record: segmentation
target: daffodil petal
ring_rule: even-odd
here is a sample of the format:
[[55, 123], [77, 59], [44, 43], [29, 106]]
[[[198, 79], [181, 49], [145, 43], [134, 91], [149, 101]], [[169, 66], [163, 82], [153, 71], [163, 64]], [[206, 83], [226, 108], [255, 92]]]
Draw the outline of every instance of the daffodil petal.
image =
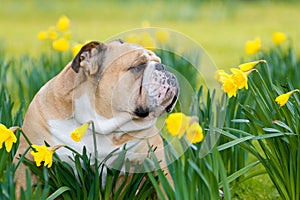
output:
[[186, 130], [189, 124], [189, 117], [182, 113], [173, 113], [169, 115], [165, 121], [166, 123], [166, 127], [168, 131], [172, 136], [176, 136], [179, 138], [181, 138]]
[[189, 142], [194, 144], [195, 143], [201, 142], [203, 139], [203, 131], [201, 127], [198, 123], [193, 123], [192, 125], [191, 123], [191, 127], [190, 125], [186, 132], [186, 137]]

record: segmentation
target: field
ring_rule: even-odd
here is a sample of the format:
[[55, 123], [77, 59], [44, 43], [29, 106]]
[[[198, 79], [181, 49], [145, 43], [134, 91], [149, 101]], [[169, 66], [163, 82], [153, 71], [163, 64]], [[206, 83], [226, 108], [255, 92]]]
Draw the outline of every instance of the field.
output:
[[[18, 55], [28, 53], [31, 55], [37, 55], [42, 51], [40, 42], [35, 38], [38, 32], [47, 28], [54, 23], [56, 19], [62, 15], [67, 15], [71, 20], [74, 32], [74, 38], [79, 41], [94, 40], [98, 40], [102, 41], [107, 40], [114, 35], [133, 29], [140, 28], [144, 21], [148, 21], [151, 26], [167, 28], [183, 33], [200, 44], [212, 58], [219, 68], [230, 67], [234, 65], [243, 57], [245, 57], [244, 46], [245, 42], [254, 38], [260, 36], [265, 46], [272, 44], [271, 40], [272, 34], [276, 31], [285, 32], [294, 42], [295, 47], [299, 48], [300, 29], [297, 25], [299, 16], [299, 10], [300, 4], [296, 3], [288, 3], [263, 1], [247, 2], [232, 1], [224, 2], [220, 1], [204, 2], [191, 1], [190, 3], [183, 3], [179, 1], [169, 1], [164, 3], [159, 1], [149, 3], [148, 1], [128, 1], [124, 2], [118, 1], [91, 1], [87, 2], [75, 1], [71, 3], [54, 0], [50, 2], [40, 1], [25, 1], [21, 3], [17, 1], [8, 1], [4, 0], [0, 9], [0, 24], [3, 30], [0, 34], [0, 38], [6, 43], [8, 52]], [[146, 6], [152, 9], [141, 9]]]
[[[21, 161], [40, 178], [35, 187], [31, 187], [31, 177], [27, 177], [26, 190], [16, 192], [14, 173], [18, 165], [12, 162], [18, 148], [20, 138], [27, 134], [15, 129], [16, 141], [10, 150], [6, 137], [0, 137], [2, 147], [0, 151], [0, 199], [14, 199], [21, 194], [21, 199], [54, 199], [61, 194], [64, 199], [158, 199], [219, 199], [219, 189], [224, 193], [224, 199], [292, 199], [296, 200], [300, 198], [300, 136], [300, 86], [299, 82], [300, 70], [300, 37], [299, 16], [300, 4], [296, 2], [246, 1], [192, 1], [188, 2], [174, 1], [109, 1], [105, 2], [91, 1], [53, 1], [49, 2], [37, 1], [9, 1], [3, 0], [0, 9], [0, 39], [2, 43], [0, 47], [0, 125], [0, 134], [8, 134], [9, 127], [22, 125], [24, 114], [30, 101], [41, 86], [61, 70], [73, 57], [71, 49], [61, 52], [52, 47], [51, 39], [37, 40], [38, 33], [54, 25], [61, 16], [66, 15], [71, 23], [66, 32], [70, 31], [72, 36], [67, 38], [71, 45], [93, 40], [106, 41], [120, 37], [128, 41], [134, 40], [146, 47], [154, 50], [178, 77], [182, 90], [179, 102], [174, 111], [189, 116], [196, 115], [204, 137], [202, 141], [189, 140], [189, 132], [187, 128], [183, 137], [171, 136], [165, 121], [173, 115], [164, 115], [158, 123], [167, 147], [166, 152], [168, 159], [178, 158], [168, 166], [174, 185], [168, 184], [163, 171], [157, 169], [155, 174], [148, 172], [149, 160], [136, 167], [145, 170], [125, 179], [131, 179], [131, 184], [117, 186], [120, 171], [119, 164], [108, 171], [105, 186], [101, 182], [104, 164], [93, 164], [86, 152], [74, 152], [74, 161], [71, 165], [62, 161], [54, 154], [52, 167], [37, 167], [35, 163], [22, 157]], [[126, 148], [119, 156], [117, 163], [125, 162]], [[159, 163], [150, 150], [149, 156], [154, 162], [154, 166], [158, 168]], [[245, 44], [253, 43], [249, 49], [255, 53], [245, 52]], [[238, 77], [242, 73], [246, 82], [238, 82]], [[244, 71], [240, 70], [243, 63], [251, 67]], [[288, 102], [281, 103], [276, 100], [279, 96]], [[254, 39], [260, 37], [258, 48]], [[233, 83], [235, 90], [226, 86]], [[216, 71], [223, 68], [226, 72]], [[71, 166], [75, 166], [76, 175]], [[135, 37], [143, 38], [137, 41]], [[258, 61], [253, 64], [248, 61]]]

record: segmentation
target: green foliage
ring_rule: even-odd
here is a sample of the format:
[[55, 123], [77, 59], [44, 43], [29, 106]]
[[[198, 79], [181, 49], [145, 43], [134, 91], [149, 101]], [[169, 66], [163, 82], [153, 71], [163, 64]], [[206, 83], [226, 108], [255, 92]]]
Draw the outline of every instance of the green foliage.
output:
[[[299, 87], [296, 76], [299, 71], [299, 61], [296, 60], [294, 52], [290, 49], [285, 53], [275, 48], [267, 58], [267, 64], [270, 59], [271, 66], [260, 65], [254, 73], [249, 76], [249, 91], [244, 91], [240, 93], [238, 98], [231, 100], [233, 101], [238, 100], [237, 107], [241, 115], [237, 116], [232, 115], [232, 117], [226, 119], [239, 124], [238, 127], [233, 126], [228, 123], [224, 130], [217, 130], [223, 135], [230, 139], [236, 145], [253, 155], [264, 167], [266, 171], [276, 188], [282, 198], [287, 199], [299, 199], [300, 183], [299, 161], [300, 155], [299, 149], [300, 145], [299, 136], [300, 96], [298, 92], [291, 96], [289, 101], [285, 106], [281, 107], [275, 102], [275, 98], [282, 94], [295, 89]], [[242, 102], [241, 98], [244, 98]]]
[[[25, 108], [30, 103], [34, 96], [43, 85], [49, 80], [61, 71], [67, 63], [71, 60], [71, 56], [69, 53], [53, 52], [51, 55], [43, 54], [37, 59], [33, 59], [27, 56], [21, 57], [19, 61], [10, 61], [15, 62], [9, 75], [7, 76], [12, 76], [17, 81], [18, 85], [18, 94], [13, 94], [20, 98], [25, 104]], [[11, 87], [16, 87], [16, 82], [13, 82]], [[17, 68], [16, 65], [21, 65], [23, 68]]]
[[[161, 184], [161, 188], [156, 182], [153, 177], [151, 180], [155, 187], [160, 199], [219, 199], [220, 197], [219, 189], [223, 189], [225, 199], [231, 199], [230, 188], [227, 179], [227, 173], [220, 155], [216, 147], [206, 146], [208, 142], [213, 142], [213, 137], [208, 130], [206, 138], [210, 138], [201, 144], [191, 145], [186, 142], [185, 139], [181, 139], [180, 142], [181, 147], [186, 150], [182, 156], [178, 159], [177, 151], [166, 141], [169, 148], [166, 148], [166, 153], [167, 161], [172, 162], [168, 167], [170, 174], [174, 184], [172, 187], [162, 171], [158, 171], [158, 179]], [[203, 86], [199, 90], [197, 97], [198, 101], [197, 100], [193, 106], [196, 110], [192, 112], [198, 113], [199, 121], [203, 128], [209, 128], [222, 119], [224, 113], [220, 112], [216, 116], [216, 121], [214, 118], [213, 109], [213, 105], [215, 93], [208, 94], [205, 100], [204, 97]], [[157, 164], [155, 158], [153, 163]], [[150, 179], [152, 175], [149, 172]]]
[[[74, 157], [70, 158], [70, 162], [66, 162], [61, 160], [56, 156], [53, 166], [49, 169], [45, 167], [37, 167], [34, 162], [26, 159], [25, 162], [28, 167], [37, 175], [40, 181], [49, 184], [49, 187], [54, 194], [64, 188], [62, 195], [63, 199], [121, 199], [127, 198], [130, 199], [153, 199], [156, 195], [155, 191], [150, 181], [146, 176], [146, 173], [140, 173], [130, 174], [128, 173], [130, 165], [126, 164], [125, 158], [126, 150], [124, 149], [119, 155], [115, 162], [116, 163], [115, 168], [111, 169], [105, 166], [105, 162], [101, 162], [100, 165], [96, 165], [96, 162], [91, 161], [91, 155], [87, 155], [86, 149], [84, 147], [82, 154], [77, 153], [73, 149]], [[125, 163], [127, 172], [122, 172], [121, 167], [123, 163]], [[105, 160], [110, 159], [114, 152], [110, 153]], [[47, 176], [43, 176], [45, 171], [46, 171]], [[139, 164], [136, 168], [141, 167]], [[118, 164], [120, 168], [116, 168]]]
[[[9, 96], [7, 91], [6, 88], [2, 87], [0, 91], [0, 122], [8, 127], [15, 126], [20, 126], [22, 123], [22, 107], [21, 105], [19, 109], [14, 115], [12, 111], [13, 109], [13, 104], [10, 97]], [[0, 180], [1, 180], [5, 173], [6, 168], [8, 167], [8, 163], [12, 162], [13, 159], [17, 150], [17, 145], [14, 145], [10, 153], [6, 152], [5, 148], [3, 146], [0, 150]], [[17, 132], [17, 136], [18, 138], [18, 134]]]
[[159, 57], [162, 58], [162, 63], [163, 63], [167, 66], [171, 67], [174, 70], [176, 70], [176, 72], [185, 77], [186, 80], [188, 80], [189, 84], [195, 89], [198, 84], [198, 82], [197, 82], [199, 77], [196, 76], [197, 73], [198, 75], [197, 69], [187, 60], [185, 58], [170, 51], [164, 50], [159, 50], [160, 49], [156, 50], [156, 52]]
[[300, 60], [297, 56], [294, 49], [290, 46], [288, 48], [284, 48], [280, 46], [277, 46], [269, 50], [269, 52], [263, 52], [260, 56], [267, 61], [268, 65], [268, 68], [269, 72], [264, 70], [261, 73], [263, 78], [270, 76], [272, 79], [274, 84], [279, 85], [285, 86], [288, 82], [292, 83], [293, 87], [298, 88], [300, 88], [300, 82], [299, 80], [300, 72], [299, 68], [300, 64]]

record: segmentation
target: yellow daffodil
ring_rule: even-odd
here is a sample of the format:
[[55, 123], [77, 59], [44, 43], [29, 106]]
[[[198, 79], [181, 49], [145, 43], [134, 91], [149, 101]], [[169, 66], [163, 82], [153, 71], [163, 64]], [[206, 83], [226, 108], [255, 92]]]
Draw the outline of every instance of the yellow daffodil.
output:
[[60, 51], [65, 51], [69, 49], [69, 42], [68, 40], [64, 38], [60, 38], [60, 39], [53, 41], [52, 45], [55, 50]]
[[222, 83], [222, 87], [223, 91], [227, 93], [229, 98], [233, 97], [231, 96], [236, 96], [238, 89], [244, 89], [242, 88], [248, 89], [248, 76], [254, 71], [257, 69], [253, 69], [256, 65], [262, 62], [267, 62], [264, 60], [257, 60], [259, 61], [255, 61], [242, 64], [238, 66], [240, 68], [232, 68], [229, 70], [233, 73], [232, 74], [228, 74], [223, 70], [217, 70], [215, 74], [215, 78], [218, 82]]
[[186, 138], [189, 142], [194, 144], [202, 141], [203, 139], [203, 132], [201, 126], [200, 127], [199, 123], [195, 122], [193, 123], [187, 128], [186, 133]]
[[233, 74], [232, 77], [231, 77], [238, 88], [239, 89], [241, 89], [245, 87], [245, 89], [248, 89], [248, 82], [247, 84], [248, 80], [247, 73], [244, 72], [236, 68], [232, 68], [230, 69]]
[[83, 46], [83, 44], [77, 44], [79, 43], [75, 44], [72, 48], [72, 55], [75, 57], [79, 52]]
[[142, 33], [141, 36], [140, 45], [147, 49], [152, 50], [155, 48], [155, 43], [151, 36], [147, 33]]
[[54, 26], [51, 26], [48, 30], [48, 37], [52, 40], [56, 40], [58, 38], [58, 34]]
[[230, 74], [227, 74], [224, 70], [217, 70], [215, 75], [215, 79], [219, 82], [222, 83], [222, 87], [223, 91], [227, 93], [230, 99], [232, 96], [236, 96], [237, 91], [238, 89], [238, 85], [234, 82], [237, 81], [239, 77], [240, 78], [239, 76], [235, 75], [237, 77], [233, 78], [234, 75]]
[[170, 35], [167, 31], [163, 30], [158, 30], [157, 32], [156, 30], [155, 36], [157, 41], [162, 44], [166, 43], [170, 36]]
[[245, 49], [246, 53], [250, 55], [252, 55], [256, 53], [261, 50], [261, 41], [259, 37], [255, 38], [254, 40], [250, 40], [246, 42]]
[[125, 39], [126, 42], [134, 44], [139, 44], [140, 42], [140, 40], [139, 35], [135, 34], [129, 34]]
[[52, 165], [52, 160], [53, 154], [56, 150], [65, 145], [59, 145], [52, 147], [48, 147], [44, 145], [40, 146], [36, 145], [31, 145], [34, 150], [35, 148], [35, 151], [32, 151], [31, 154], [34, 158], [34, 160], [36, 163], [36, 164], [38, 167], [41, 166], [41, 162], [44, 162], [44, 166], [47, 166], [49, 169]]
[[229, 98], [233, 97], [231, 96], [236, 96], [237, 91], [238, 89], [238, 85], [236, 85], [235, 80], [231, 77], [233, 76], [228, 76], [230, 77], [223, 77], [223, 83], [222, 87], [223, 91], [227, 93]]
[[7, 128], [5, 125], [1, 124], [0, 125], [0, 150], [2, 147], [4, 142], [7, 153], [11, 151], [13, 143], [16, 143], [17, 141], [17, 139], [13, 131], [13, 130]]
[[281, 32], [275, 32], [272, 37], [273, 42], [275, 45], [279, 45], [285, 41], [286, 41], [286, 37], [287, 38], [285, 34]]
[[40, 31], [37, 36], [38, 39], [40, 40], [44, 40], [48, 39], [48, 35], [47, 31]]
[[57, 24], [57, 26], [58, 30], [63, 31], [64, 31], [68, 30], [70, 26], [70, 22], [69, 18], [65, 16], [61, 16], [58, 21]]
[[292, 94], [296, 92], [300, 92], [299, 91], [298, 89], [291, 91], [281, 95], [276, 98], [275, 100], [281, 107], [285, 105], [289, 99]]
[[74, 130], [70, 135], [71, 138], [76, 142], [82, 141], [81, 140], [85, 135], [86, 131], [87, 131], [90, 124], [88, 123], [86, 123], [82, 125]]
[[264, 60], [257, 60], [259, 61], [254, 61], [241, 64], [238, 66], [239, 69], [244, 72], [247, 72], [252, 69], [257, 65], [260, 63], [266, 63], [266, 61]]
[[182, 113], [173, 113], [169, 115], [165, 121], [166, 123], [166, 127], [168, 131], [172, 136], [176, 136], [179, 138], [181, 138], [187, 129], [189, 125], [190, 119], [189, 117]]

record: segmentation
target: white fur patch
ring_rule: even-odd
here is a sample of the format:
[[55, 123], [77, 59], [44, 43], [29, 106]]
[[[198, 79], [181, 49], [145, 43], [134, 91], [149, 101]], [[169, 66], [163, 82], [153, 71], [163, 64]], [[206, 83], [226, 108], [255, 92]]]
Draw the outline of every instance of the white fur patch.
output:
[[[149, 128], [155, 124], [157, 120], [141, 121], [137, 120], [133, 121], [131, 116], [127, 113], [122, 113], [109, 119], [103, 117], [97, 114], [90, 102], [88, 95], [84, 94], [79, 98], [74, 101], [74, 106], [75, 106], [73, 115], [70, 119], [62, 120], [51, 120], [47, 123], [49, 123], [50, 130], [53, 136], [53, 141], [57, 144], [65, 144], [71, 147], [77, 151], [77, 152], [81, 153], [84, 146], [86, 146], [88, 153], [92, 153], [92, 155], [94, 151], [92, 130], [90, 125], [89, 129], [84, 137], [80, 142], [76, 142], [71, 139], [70, 134], [74, 129], [89, 121], [93, 120], [95, 127], [96, 137], [98, 153], [98, 159], [101, 161], [110, 153], [117, 148], [120, 149], [124, 146], [117, 146], [112, 143], [114, 137], [121, 137], [125, 133], [133, 131], [143, 130]], [[127, 143], [127, 147], [134, 147], [130, 150], [133, 154], [134, 150], [138, 147], [137, 143], [140, 143], [142, 138], [136, 138], [136, 140], [131, 141]], [[71, 155], [70, 151], [63, 148], [56, 152], [63, 158]], [[146, 135], [144, 136], [139, 137], [147, 137]]]

